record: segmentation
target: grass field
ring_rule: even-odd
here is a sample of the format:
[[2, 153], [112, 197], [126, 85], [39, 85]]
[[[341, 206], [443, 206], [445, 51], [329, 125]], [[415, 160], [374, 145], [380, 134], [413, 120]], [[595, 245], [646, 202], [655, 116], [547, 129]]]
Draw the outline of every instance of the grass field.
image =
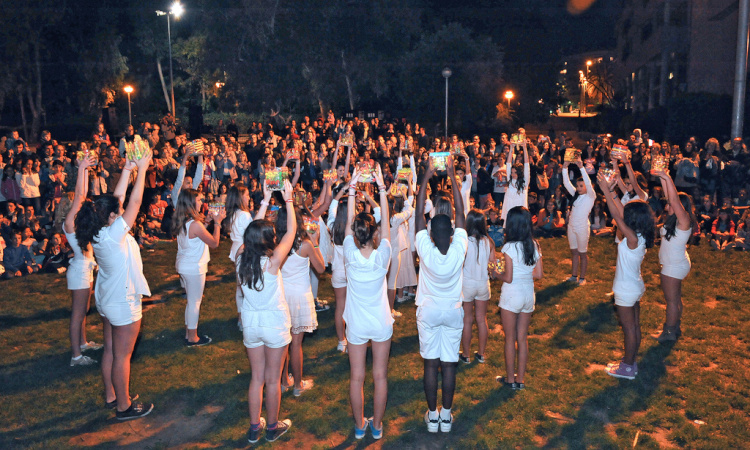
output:
[[[511, 392], [499, 388], [493, 377], [503, 373], [502, 334], [497, 305], [500, 285], [494, 282], [489, 316], [490, 340], [485, 364], [460, 365], [454, 407], [456, 421], [450, 434], [427, 434], [422, 418], [426, 409], [413, 303], [399, 306], [404, 315], [395, 324], [389, 374], [389, 399], [383, 441], [355, 441], [348, 399], [348, 358], [337, 352], [332, 310], [319, 314], [320, 329], [305, 340], [305, 376], [314, 379], [317, 387], [297, 399], [286, 393], [282, 399], [282, 416], [293, 420], [293, 429], [275, 444], [283, 448], [340, 448], [378, 446], [389, 448], [504, 448], [508, 447], [619, 448], [641, 447], [742, 448], [750, 441], [750, 380], [748, 363], [750, 278], [747, 253], [711, 253], [705, 244], [690, 250], [694, 268], [682, 288], [685, 305], [682, 340], [673, 345], [660, 345], [647, 335], [661, 329], [665, 307], [659, 284], [657, 248], [649, 251], [643, 269], [647, 290], [642, 302], [643, 343], [639, 355], [640, 376], [634, 381], [613, 379], [603, 372], [605, 365], [622, 357], [622, 338], [610, 301], [603, 295], [611, 289], [615, 260], [611, 239], [592, 239], [588, 286], [573, 287], [562, 282], [568, 275], [570, 261], [565, 239], [542, 240], [546, 277], [537, 284], [537, 304], [530, 328], [530, 358], [525, 391]], [[145, 307], [142, 334], [134, 356], [131, 392], [156, 405], [153, 413], [144, 419], [119, 424], [111, 411], [104, 409], [99, 367], [70, 368], [68, 330], [70, 299], [64, 276], [42, 275], [1, 282], [0, 338], [3, 345], [0, 374], [3, 411], [0, 415], [0, 448], [131, 447], [145, 448], [246, 447], [249, 366], [236, 323], [232, 267], [226, 256], [229, 246], [226, 240], [213, 254], [198, 332], [214, 338], [209, 347], [184, 348], [184, 300], [174, 268], [175, 243], [160, 243], [155, 252], [143, 253], [146, 276], [158, 303]], [[101, 342], [101, 321], [95, 312], [89, 315], [88, 338]], [[321, 298], [334, 300], [328, 280], [321, 282]], [[367, 401], [365, 415], [371, 415], [371, 378], [366, 381]], [[101, 350], [90, 355], [100, 360]]]

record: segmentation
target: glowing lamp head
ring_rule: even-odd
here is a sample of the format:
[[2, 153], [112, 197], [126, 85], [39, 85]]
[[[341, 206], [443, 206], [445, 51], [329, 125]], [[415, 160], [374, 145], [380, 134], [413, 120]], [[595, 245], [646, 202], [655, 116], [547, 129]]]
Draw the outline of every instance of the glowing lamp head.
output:
[[133, 86], [127, 85], [124, 87], [124, 91], [128, 94], [131, 94], [134, 90]]
[[178, 1], [175, 1], [172, 5], [170, 9], [170, 12], [174, 17], [179, 19], [180, 17], [184, 12], [184, 8], [182, 4]]
[[514, 96], [513, 92], [509, 90], [505, 92], [504, 96], [507, 100], [511, 100]]

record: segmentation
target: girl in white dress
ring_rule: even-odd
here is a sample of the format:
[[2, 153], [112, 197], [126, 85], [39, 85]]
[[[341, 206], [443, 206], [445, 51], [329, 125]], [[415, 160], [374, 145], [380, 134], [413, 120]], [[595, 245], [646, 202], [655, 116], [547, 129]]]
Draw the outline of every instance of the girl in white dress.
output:
[[638, 373], [636, 358], [641, 341], [640, 318], [640, 300], [645, 291], [645, 285], [641, 275], [641, 266], [648, 248], [653, 246], [655, 234], [655, 223], [653, 211], [644, 200], [632, 200], [623, 207], [619, 199], [615, 198], [609, 184], [600, 171], [597, 178], [599, 185], [605, 196], [610, 213], [618, 228], [624, 235], [624, 239], [618, 244], [616, 269], [613, 285], [615, 304], [619, 320], [623, 330], [625, 355], [619, 363], [612, 363], [607, 368], [607, 373], [614, 377], [634, 380]]
[[[310, 266], [318, 273], [322, 273], [325, 268], [318, 244], [319, 240], [319, 231], [310, 236], [304, 229], [301, 211], [297, 210], [292, 213], [297, 225], [295, 240], [289, 255], [281, 268], [285, 297], [290, 311], [292, 340], [288, 358], [282, 374], [282, 391], [289, 387], [284, 383], [288, 381], [288, 367], [291, 366], [291, 370], [294, 381], [294, 395], [299, 396], [305, 391], [311, 388], [314, 384], [312, 380], [303, 380], [303, 356], [302, 345], [304, 333], [311, 333], [317, 328], [318, 324], [310, 278]], [[277, 235], [284, 235], [287, 230], [288, 213], [284, 210], [279, 210], [275, 226]]]
[[588, 261], [587, 252], [591, 226], [589, 218], [590, 213], [596, 199], [596, 194], [586, 171], [583, 167], [583, 163], [580, 158], [576, 162], [580, 170], [580, 177], [576, 181], [575, 188], [571, 182], [568, 168], [569, 162], [563, 162], [563, 183], [567, 191], [573, 198], [568, 219], [567, 235], [571, 252], [572, 266], [571, 276], [567, 281], [576, 282], [580, 285], [586, 284], [586, 276]]
[[[282, 193], [286, 205], [287, 217], [287, 232], [278, 240], [274, 225], [265, 219], [257, 219], [248, 225], [244, 234], [243, 247], [238, 251], [236, 271], [243, 298], [241, 310], [243, 330], [243, 338], [251, 368], [251, 379], [248, 392], [250, 427], [247, 436], [250, 443], [257, 443], [263, 430], [267, 425], [266, 440], [275, 441], [291, 427], [291, 421], [287, 419], [279, 421], [281, 394], [281, 374], [284, 356], [292, 339], [290, 332], [291, 319], [284, 293], [283, 278], [280, 269], [293, 245], [297, 229], [292, 198], [293, 189], [287, 180]], [[268, 424], [261, 415], [264, 387]]]
[[682, 280], [689, 274], [691, 267], [691, 261], [686, 249], [687, 244], [692, 234], [693, 225], [695, 220], [692, 214], [693, 208], [691, 197], [684, 193], [678, 193], [673, 181], [668, 172], [663, 171], [658, 174], [668, 202], [666, 206], [667, 217], [664, 224], [660, 229], [661, 239], [659, 258], [661, 266], [661, 285], [667, 305], [666, 312], [666, 320], [661, 333], [656, 339], [660, 342], [676, 341], [681, 335], [681, 318], [683, 307], [681, 296], [682, 288]]
[[495, 246], [493, 241], [488, 235], [485, 215], [480, 210], [472, 209], [467, 216], [466, 227], [468, 242], [466, 257], [463, 268], [463, 284], [462, 288], [464, 316], [462, 340], [462, 354], [459, 359], [466, 364], [470, 363], [469, 355], [471, 347], [472, 329], [475, 318], [478, 332], [478, 351], [474, 355], [478, 362], [483, 363], [488, 336], [487, 312], [488, 302], [491, 297], [489, 276], [487, 268], [490, 260], [495, 261]]
[[[379, 190], [382, 215], [380, 230], [373, 216], [362, 212], [355, 217], [355, 202], [356, 186], [360, 173], [355, 171], [348, 190], [347, 221], [345, 232], [344, 248], [347, 272], [346, 304], [344, 318], [347, 324], [346, 332], [350, 365], [350, 399], [355, 425], [355, 439], [363, 438], [369, 425], [374, 439], [381, 439], [383, 432], [383, 420], [387, 399], [387, 371], [394, 320], [388, 303], [386, 277], [391, 257], [390, 230], [387, 201], [382, 173], [379, 165], [375, 176]], [[367, 420], [364, 416], [364, 395], [363, 390], [366, 371], [367, 342], [372, 342], [374, 391], [373, 417]]]
[[517, 163], [513, 166], [513, 158], [517, 144], [511, 142], [511, 146], [506, 164], [506, 174], [509, 181], [503, 203], [501, 214], [501, 219], [505, 220], [509, 211], [514, 207], [519, 206], [528, 207], [528, 194], [530, 179], [530, 170], [527, 147], [525, 141], [522, 145], [523, 149], [524, 159], [523, 165]]
[[[139, 160], [126, 162], [113, 195], [101, 195], [94, 203], [85, 201], [75, 219], [76, 238], [81, 248], [92, 246], [99, 269], [95, 290], [96, 305], [104, 324], [104, 350], [101, 367], [105, 389], [105, 399], [108, 404], [116, 403], [116, 417], [120, 420], [135, 419], [150, 414], [154, 404], [131, 401], [129, 393], [130, 360], [140, 329], [142, 314], [141, 299], [143, 295], [150, 296], [150, 289], [144, 276], [139, 246], [129, 232], [135, 221], [142, 202], [145, 180], [151, 157], [150, 151]], [[122, 207], [131, 173], [134, 168], [138, 169], [137, 176], [128, 201], [127, 210]]]
[[409, 243], [408, 242], [408, 220], [413, 214], [413, 191], [409, 183], [407, 200], [402, 196], [388, 196], [389, 212], [391, 216], [390, 221], [390, 235], [389, 240], [392, 244], [392, 248], [391, 263], [388, 276], [388, 298], [392, 313], [396, 317], [400, 317], [401, 313], [394, 310], [394, 306], [397, 293], [397, 280], [401, 269], [402, 259], [408, 258]]
[[[531, 315], [535, 307], [534, 281], [543, 277], [542, 255], [538, 244], [532, 237], [531, 215], [528, 209], [519, 206], [510, 210], [505, 223], [505, 243], [502, 249], [504, 255], [505, 265], [504, 271], [495, 275], [503, 282], [500, 298], [501, 318], [505, 336], [505, 355], [506, 377], [496, 377], [496, 380], [513, 389], [525, 389], [524, 379], [528, 357], [528, 331]], [[518, 367], [515, 371], [516, 349], [518, 353]]]
[[209, 215], [206, 219], [214, 222], [213, 234], [209, 233], [203, 223], [204, 218], [200, 211], [203, 204], [203, 196], [199, 191], [192, 189], [181, 189], [176, 204], [172, 225], [172, 233], [177, 236], [178, 248], [176, 258], [176, 269], [185, 288], [187, 301], [185, 312], [185, 322], [186, 328], [185, 345], [189, 347], [208, 345], [212, 340], [207, 336], [198, 336], [197, 331], [200, 310], [205, 284], [207, 269], [210, 258], [209, 248], [217, 248], [220, 242], [221, 222], [226, 216], [225, 208], [219, 211], [218, 215]]
[[66, 275], [68, 288], [71, 292], [72, 299], [71, 318], [69, 330], [72, 353], [70, 364], [71, 366], [96, 364], [95, 360], [81, 353], [86, 350], [96, 350], [101, 349], [102, 345], [86, 339], [86, 315], [89, 309], [91, 289], [93, 282], [93, 270], [96, 265], [93, 255], [93, 251], [90, 244], [83, 249], [79, 246], [75, 236], [75, 218], [87, 196], [89, 167], [93, 166], [97, 163], [89, 158], [86, 158], [79, 163], [75, 194], [72, 206], [65, 219], [62, 229], [75, 256], [70, 261]]

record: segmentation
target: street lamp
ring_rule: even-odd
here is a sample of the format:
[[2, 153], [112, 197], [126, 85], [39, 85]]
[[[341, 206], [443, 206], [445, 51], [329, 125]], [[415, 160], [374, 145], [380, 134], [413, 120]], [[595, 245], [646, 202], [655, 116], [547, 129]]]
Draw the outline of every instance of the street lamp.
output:
[[[585, 88], [587, 87], [590, 68], [593, 63], [591, 60], [587, 60], [589, 61], [586, 61], [586, 76], [584, 82], [584, 88]], [[587, 94], [586, 89], [585, 89], [584, 90], [584, 113], [588, 112], [587, 111]]]
[[579, 112], [578, 114], [580, 119], [582, 113], [585, 114], [586, 92], [587, 83], [587, 79], [583, 72], [579, 70], [579, 81], [581, 88], [580, 98], [581, 98], [579, 106]]
[[445, 79], [445, 140], [447, 143], [448, 127], [448, 92], [449, 86], [448, 79], [452, 76], [452, 72], [450, 68], [446, 67], [442, 70], [442, 75]]
[[171, 26], [170, 15], [173, 15], [178, 20], [184, 12], [184, 8], [180, 2], [177, 0], [171, 5], [169, 12], [166, 12], [158, 10], [156, 12], [157, 16], [167, 16], [168, 28], [168, 37], [169, 59], [170, 80], [171, 98], [171, 111], [174, 119], [176, 118], [173, 73], [172, 53], [171, 44]]
[[128, 98], [128, 103], [129, 119], [129, 123], [132, 127], [132, 120], [131, 99], [131, 94], [134, 90], [134, 88], [130, 85], [126, 85], [125, 87], [124, 85], [124, 90], [127, 94]]
[[510, 113], [510, 102], [512, 98], [513, 100], [514, 94], [512, 91], [509, 90], [505, 92], [504, 96], [508, 103], [508, 109]]

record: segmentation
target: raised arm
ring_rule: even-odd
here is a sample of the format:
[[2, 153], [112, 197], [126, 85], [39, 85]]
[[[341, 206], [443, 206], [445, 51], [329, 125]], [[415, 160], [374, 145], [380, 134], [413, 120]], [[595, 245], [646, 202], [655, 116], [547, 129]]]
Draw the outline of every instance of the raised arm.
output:
[[417, 233], [425, 229], [426, 229], [425, 210], [427, 186], [428, 186], [430, 180], [434, 174], [434, 167], [432, 158], [428, 158], [428, 166], [421, 183], [418, 194], [417, 194], [415, 214], [415, 232]]
[[[132, 171], [137, 165], [131, 160], [127, 160], [124, 165], [119, 179], [117, 184], [112, 194], [119, 199], [121, 203], [125, 204], [125, 196], [130, 180], [130, 176]], [[144, 175], [145, 177], [145, 170]]]
[[[455, 228], [465, 228], [466, 215], [464, 213], [463, 197], [455, 181], [451, 183], [452, 193], [454, 198], [455, 214]], [[447, 171], [451, 180], [455, 180], [455, 167], [452, 158], [447, 158]]]
[[580, 157], [576, 162], [580, 170], [581, 176], [583, 180], [587, 190], [586, 195], [591, 198], [596, 198], [596, 194], [592, 186], [590, 178], [588, 174], [584, 168], [584, 165]]
[[266, 182], [264, 179], [263, 184], [263, 199], [260, 204], [259, 208], [254, 219], [255, 220], [260, 220], [265, 218], [266, 213], [272, 193], [266, 186]]
[[348, 176], [349, 172], [351, 151], [352, 147], [351, 146], [347, 146], [347, 150], [345, 164], [345, 176]]
[[213, 234], [209, 233], [205, 226], [200, 221], [195, 221], [191, 224], [189, 232], [189, 237], [193, 238], [197, 237], [201, 239], [209, 248], [214, 249], [218, 247], [220, 242], [221, 223], [226, 217], [226, 211], [223, 208], [217, 216], [209, 215], [207, 218], [214, 221], [214, 227]]
[[291, 183], [292, 187], [296, 186], [300, 176], [301, 163], [300, 158], [297, 158], [295, 164], [295, 169], [293, 178]]
[[331, 188], [332, 180], [327, 180], [329, 181], [325, 181], [321, 195], [318, 200], [317, 204], [313, 205], [311, 213], [314, 217], [318, 218], [326, 211], [327, 211], [332, 201]]
[[356, 208], [356, 183], [358, 182], [360, 174], [358, 170], [355, 170], [349, 185], [348, 191], [347, 214], [347, 220], [346, 224], [345, 235], [348, 236], [353, 235], [352, 226]]
[[142, 199], [144, 191], [146, 175], [152, 156], [150, 149], [140, 160], [135, 161], [135, 164], [138, 170], [137, 176], [129, 198], [127, 207], [122, 216], [128, 227], [132, 228], [142, 203]]
[[639, 199], [646, 200], [647, 196], [645, 192], [638, 183], [629, 157], [626, 156], [624, 160], [629, 179], [634, 190]]
[[530, 162], [528, 154], [528, 150], [526, 141], [524, 141], [523, 146], [524, 162], [523, 166], [524, 174], [524, 179], [527, 180], [526, 183], [527, 188], [528, 188], [530, 181]]
[[287, 214], [287, 231], [280, 240], [271, 257], [271, 264], [272, 270], [280, 267], [288, 255], [294, 243], [297, 230], [297, 225], [296, 214], [293, 202], [293, 189], [288, 180], [285, 180], [282, 195], [285, 203]]
[[[197, 165], [195, 173], [193, 180], [192, 188], [197, 190], [200, 185], [202, 181], [205, 167], [204, 161], [204, 157], [203, 153], [198, 155]], [[184, 172], [183, 175], [184, 178]]]
[[375, 176], [378, 187], [380, 200], [381, 220], [380, 219], [381, 227], [381, 239], [390, 239], [390, 230], [389, 209], [387, 201], [386, 190], [382, 173], [381, 165], [378, 163]]
[[562, 173], [563, 179], [563, 184], [565, 188], [571, 196], [574, 196], [576, 191], [575, 188], [570, 180], [569, 172], [568, 168], [570, 163], [566, 161], [563, 165], [563, 169]]
[[93, 166], [93, 162], [88, 156], [79, 163], [78, 174], [75, 190], [75, 194], [72, 206], [65, 218], [65, 231], [71, 233], [75, 231], [75, 217], [80, 209], [81, 206], [86, 198], [88, 189], [88, 167]]
[[627, 244], [630, 249], [635, 249], [638, 244], [638, 238], [636, 233], [632, 229], [628, 227], [624, 220], [624, 211], [619, 198], [615, 197], [604, 176], [601, 172], [596, 176], [600, 187], [604, 194], [608, 208], [613, 219], [616, 223], [619, 229], [623, 234], [627, 240]]
[[516, 144], [511, 142], [510, 147], [508, 153], [506, 164], [506, 178], [507, 180], [511, 180], [511, 175], [512, 175], [511, 171], [513, 163], [513, 158], [515, 150]]
[[186, 174], [186, 169], [188, 158], [188, 153], [189, 152], [185, 151], [178, 171], [177, 177], [174, 183], [173, 188], [171, 193], [173, 204], [176, 205], [179, 195], [181, 191], [183, 182]]
[[677, 219], [677, 228], [684, 231], [692, 229], [692, 223], [690, 214], [685, 209], [679, 197], [679, 195], [672, 179], [670, 176], [668, 171], [665, 170], [658, 173], [664, 193], [667, 197], [668, 202]]

